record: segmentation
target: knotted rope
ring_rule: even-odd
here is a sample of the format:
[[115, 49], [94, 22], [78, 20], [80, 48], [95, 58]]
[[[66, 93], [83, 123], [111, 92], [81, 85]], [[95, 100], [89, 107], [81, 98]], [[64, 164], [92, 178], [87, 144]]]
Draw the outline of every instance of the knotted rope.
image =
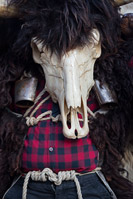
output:
[[28, 183], [30, 178], [35, 181], [42, 181], [44, 182], [48, 180], [52, 182], [54, 182], [55, 185], [59, 185], [63, 182], [61, 181], [68, 181], [73, 180], [75, 183], [77, 189], [78, 199], [83, 199], [82, 195], [81, 190], [80, 184], [78, 178], [76, 177], [77, 173], [74, 170], [70, 171], [61, 171], [57, 174], [52, 171], [51, 169], [47, 168], [45, 168], [42, 172], [40, 171], [32, 171], [28, 172], [25, 178], [23, 186], [23, 192], [22, 199], [26, 199], [27, 193], [27, 189]]
[[[54, 122], [59, 122], [57, 121], [61, 120], [61, 115], [59, 114], [55, 117], [52, 116], [52, 110], [47, 111], [39, 115], [37, 118], [33, 117], [34, 113], [38, 110], [41, 105], [47, 101], [50, 97], [50, 95], [49, 95], [46, 97], [36, 106], [37, 102], [39, 101], [42, 96], [46, 91], [44, 88], [40, 93], [35, 100], [34, 104], [28, 109], [24, 115], [24, 116], [26, 119], [26, 124], [29, 126], [33, 126], [38, 124], [38, 122], [47, 120], [51, 119]], [[31, 112], [30, 116], [27, 115]], [[32, 108], [33, 110], [31, 113]]]
[[54, 122], [59, 122], [57, 121], [61, 120], [61, 116], [59, 115], [58, 115], [55, 117], [52, 116], [52, 111], [47, 111], [43, 113], [38, 116], [37, 118], [33, 117], [26, 117], [26, 124], [29, 126], [33, 126], [38, 124], [38, 122], [48, 120], [50, 119]]

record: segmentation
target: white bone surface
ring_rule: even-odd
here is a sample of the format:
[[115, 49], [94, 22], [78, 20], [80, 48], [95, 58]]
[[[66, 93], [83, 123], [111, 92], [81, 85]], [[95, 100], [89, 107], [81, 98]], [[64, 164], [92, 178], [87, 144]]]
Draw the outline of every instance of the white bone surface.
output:
[[7, 6], [7, 1], [5, 0], [0, 0], [0, 6]]
[[[50, 94], [54, 102], [58, 102], [60, 108], [63, 126], [63, 132], [65, 137], [72, 139], [81, 138], [86, 136], [89, 131], [87, 109], [87, 100], [89, 96], [89, 93], [94, 84], [94, 80], [93, 76], [94, 66], [96, 60], [101, 54], [100, 34], [99, 34], [98, 30], [94, 29], [92, 31], [92, 36], [89, 41], [89, 42], [86, 46], [77, 48], [73, 50], [71, 50], [65, 54], [60, 58], [54, 52], [51, 56], [51, 51], [42, 46], [42, 43], [33, 39], [31, 43], [33, 54], [34, 61], [42, 66], [45, 75], [46, 83], [45, 88]], [[83, 126], [80, 125], [78, 114], [81, 113], [83, 120]], [[68, 126], [68, 122], [70, 122], [70, 126]]]
[[121, 6], [120, 9], [120, 13], [123, 14], [129, 13], [133, 13], [133, 3], [129, 3], [129, 4]]

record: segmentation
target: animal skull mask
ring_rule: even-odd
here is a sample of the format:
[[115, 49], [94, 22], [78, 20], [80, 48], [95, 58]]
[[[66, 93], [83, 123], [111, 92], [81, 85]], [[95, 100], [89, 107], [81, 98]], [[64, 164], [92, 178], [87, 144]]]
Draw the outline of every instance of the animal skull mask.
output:
[[[93, 75], [94, 68], [94, 64], [96, 60], [101, 54], [100, 34], [97, 29], [93, 29], [89, 42], [86, 46], [77, 48], [73, 50], [71, 50], [65, 54], [60, 58], [58, 57], [56, 53], [51, 54], [50, 50], [43, 47], [42, 43], [33, 38], [31, 44], [33, 52], [33, 57], [35, 62], [41, 65], [45, 74], [46, 82], [45, 88], [50, 94], [54, 102], [58, 101], [61, 113], [62, 120], [63, 126], [63, 132], [65, 137], [72, 139], [80, 138], [84, 137], [88, 134], [89, 130], [88, 122], [87, 105], [87, 100], [89, 96], [89, 93], [94, 84]], [[83, 126], [81, 126], [79, 120], [78, 113], [82, 114], [83, 122]], [[68, 117], [70, 121], [70, 125], [68, 128]]]

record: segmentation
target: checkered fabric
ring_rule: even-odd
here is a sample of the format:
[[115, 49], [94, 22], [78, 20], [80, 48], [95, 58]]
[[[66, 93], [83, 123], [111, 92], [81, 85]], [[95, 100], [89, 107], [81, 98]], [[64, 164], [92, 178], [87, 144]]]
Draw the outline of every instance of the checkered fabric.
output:
[[[74, 140], [65, 138], [62, 131], [62, 123], [60, 122], [55, 123], [50, 120], [45, 120], [47, 121], [42, 121], [38, 123], [38, 125], [29, 128], [26, 138], [24, 142], [24, 148], [22, 158], [22, 168], [23, 172], [26, 172], [34, 170], [42, 170], [47, 167], [47, 168], [51, 168], [54, 172], [58, 172], [64, 170], [75, 170], [78, 172], [87, 172], [92, 170], [97, 167], [98, 159], [98, 152], [96, 148], [90, 139], [89, 135], [81, 139], [76, 139]], [[54, 117], [60, 113], [58, 104], [53, 103], [51, 98], [45, 102], [37, 111], [34, 115], [35, 118], [42, 113], [48, 110], [52, 110]], [[92, 98], [88, 98], [88, 105], [91, 110], [94, 111], [97, 109], [97, 102], [92, 102]], [[42, 80], [37, 90], [37, 96], [41, 90], [42, 90], [44, 86], [44, 82]], [[46, 91], [38, 103], [49, 94]]]

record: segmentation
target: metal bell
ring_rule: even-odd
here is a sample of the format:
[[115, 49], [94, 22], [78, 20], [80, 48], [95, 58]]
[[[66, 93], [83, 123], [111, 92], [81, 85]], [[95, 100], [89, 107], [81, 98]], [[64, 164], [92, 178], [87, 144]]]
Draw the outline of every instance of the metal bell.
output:
[[15, 102], [16, 106], [23, 108], [26, 108], [32, 106], [34, 103], [35, 98], [36, 94], [36, 90], [38, 81], [37, 78], [33, 77], [26, 77], [26, 78], [16, 81], [15, 86]]
[[108, 108], [112, 108], [118, 104], [117, 98], [115, 92], [110, 90], [107, 84], [105, 83], [104, 82], [101, 86], [100, 81], [96, 80], [95, 81], [94, 90], [98, 100], [100, 107]]

